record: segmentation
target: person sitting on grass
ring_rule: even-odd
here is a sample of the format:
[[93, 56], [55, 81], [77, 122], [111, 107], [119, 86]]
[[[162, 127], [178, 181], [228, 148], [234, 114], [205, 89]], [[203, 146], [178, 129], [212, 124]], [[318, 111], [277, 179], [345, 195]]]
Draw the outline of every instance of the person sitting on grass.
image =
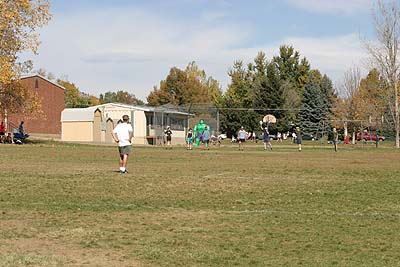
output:
[[5, 136], [5, 141], [4, 142], [9, 144], [13, 144], [13, 138], [11, 133], [7, 133], [7, 136]]

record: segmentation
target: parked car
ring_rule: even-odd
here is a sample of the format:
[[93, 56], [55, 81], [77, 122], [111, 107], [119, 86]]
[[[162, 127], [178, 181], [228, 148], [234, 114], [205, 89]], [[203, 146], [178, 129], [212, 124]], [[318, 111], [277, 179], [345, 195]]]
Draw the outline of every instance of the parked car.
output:
[[315, 136], [310, 134], [303, 134], [302, 137], [303, 140], [310, 140], [315, 141], [313, 140], [318, 140], [318, 137]]
[[366, 141], [374, 141], [378, 140], [379, 141], [383, 141], [385, 140], [385, 136], [377, 135], [373, 133], [371, 134], [370, 132], [366, 131], [362, 132], [364, 133], [358, 133], [356, 138], [358, 142], [359, 141], [363, 140]]

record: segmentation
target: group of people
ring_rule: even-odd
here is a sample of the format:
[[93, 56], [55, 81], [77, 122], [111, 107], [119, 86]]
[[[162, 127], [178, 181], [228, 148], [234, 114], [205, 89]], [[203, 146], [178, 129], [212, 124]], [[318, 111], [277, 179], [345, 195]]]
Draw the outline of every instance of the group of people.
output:
[[[193, 149], [195, 140], [200, 140], [200, 142], [204, 144], [205, 147], [208, 151], [211, 137], [211, 134], [208, 128], [208, 126], [205, 126], [203, 133], [198, 132], [196, 137], [195, 135], [194, 137], [193, 129], [189, 128], [185, 138], [186, 143], [186, 147], [189, 151]], [[166, 130], [164, 130], [164, 134], [166, 138], [166, 148], [168, 149], [172, 149], [172, 137], [173, 133], [169, 125]]]
[[[271, 141], [269, 130], [269, 124], [265, 124], [267, 125], [260, 125], [263, 132], [263, 139], [264, 149], [265, 151], [272, 150], [272, 146]], [[245, 143], [248, 136], [248, 135], [243, 126], [242, 126], [238, 132], [237, 136], [238, 136], [237, 140], [238, 140], [239, 147], [239, 151], [243, 151], [244, 149], [244, 143]]]
[[22, 144], [22, 141], [29, 136], [24, 132], [24, 121], [21, 121], [21, 122], [18, 128], [18, 132], [13, 135], [11, 132], [7, 132], [7, 129], [5, 124], [4, 121], [1, 121], [0, 128], [0, 143], [12, 144], [15, 143]]
[[[115, 142], [118, 143], [119, 155], [119, 173], [128, 173], [126, 168], [129, 154], [132, 152], [132, 147], [133, 129], [129, 121], [129, 116], [125, 114], [122, 118], [122, 122], [116, 126], [112, 132], [112, 136]], [[195, 137], [193, 131], [190, 127], [186, 136], [186, 147], [188, 150], [192, 150], [195, 139], [199, 139], [204, 145], [206, 149], [209, 149], [209, 145], [211, 137], [210, 131], [206, 125], [202, 133], [198, 133]], [[269, 130], [269, 125], [268, 123], [264, 125], [260, 125], [263, 132], [263, 136], [264, 150], [272, 150], [271, 140]], [[244, 151], [244, 144], [247, 138], [247, 133], [243, 127], [241, 127], [238, 132], [238, 138], [239, 150]], [[302, 133], [299, 127], [296, 127], [295, 132], [296, 137], [295, 142], [298, 146], [298, 150], [302, 151]], [[172, 132], [170, 127], [168, 127], [164, 132], [167, 142], [167, 148], [172, 148]], [[335, 128], [333, 130], [333, 142], [335, 151], [337, 151], [338, 138], [338, 134]], [[5, 133], [3, 121], [0, 127], [0, 135]]]
[[205, 149], [209, 150], [209, 146], [211, 138], [211, 134], [209, 129], [207, 125], [206, 127], [205, 125], [204, 130], [201, 134], [199, 131], [195, 137], [193, 131], [190, 127], [186, 135], [186, 147], [188, 150], [192, 150], [193, 149], [193, 145], [195, 141], [195, 139], [199, 140], [205, 147]]

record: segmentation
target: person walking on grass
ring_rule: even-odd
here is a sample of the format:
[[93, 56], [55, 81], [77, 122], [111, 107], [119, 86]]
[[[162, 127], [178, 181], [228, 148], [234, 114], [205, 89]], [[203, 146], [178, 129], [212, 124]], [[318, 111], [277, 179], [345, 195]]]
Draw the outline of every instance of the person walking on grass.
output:
[[168, 126], [166, 130], [164, 132], [166, 136], [167, 144], [167, 148], [173, 149], [172, 148], [172, 132], [169, 126]]
[[243, 125], [238, 132], [238, 137], [239, 151], [242, 150], [243, 152], [244, 148], [244, 144], [246, 141], [246, 134], [247, 136], [246, 130], [245, 132]]
[[203, 133], [203, 141], [207, 150], [209, 150], [209, 143], [211, 135], [209, 130], [207, 126], [205, 126], [205, 129]]
[[191, 128], [189, 128], [188, 132], [186, 137], [187, 147], [188, 150], [192, 150], [193, 148], [193, 133]]
[[120, 155], [119, 162], [119, 172], [122, 173], [128, 173], [127, 169], [126, 168], [128, 160], [128, 156], [131, 154], [132, 150], [132, 146], [131, 141], [133, 137], [133, 129], [130, 123], [129, 122], [129, 116], [125, 114], [122, 118], [123, 122], [118, 124], [114, 129], [112, 132], [112, 136], [115, 142], [118, 143], [119, 155]]
[[298, 150], [301, 151], [302, 149], [302, 133], [300, 128], [298, 127], [296, 127], [296, 142], [298, 145]]
[[337, 128], [333, 128], [333, 143], [335, 152], [337, 152], [338, 148], [339, 139], [338, 138], [338, 133], [336, 129]]

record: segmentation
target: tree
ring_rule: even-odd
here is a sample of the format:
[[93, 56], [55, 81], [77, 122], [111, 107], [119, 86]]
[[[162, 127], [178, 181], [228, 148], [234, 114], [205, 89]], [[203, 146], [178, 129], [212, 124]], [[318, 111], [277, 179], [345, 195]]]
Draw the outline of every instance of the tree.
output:
[[[291, 46], [284, 45], [280, 47], [280, 54], [274, 57], [272, 61], [276, 63], [279, 74], [280, 79], [287, 82], [292, 84], [292, 88], [296, 90], [297, 94], [300, 96], [302, 95], [304, 90], [304, 86], [308, 83], [309, 79], [310, 71], [310, 65], [307, 59], [304, 57], [300, 60], [300, 53]], [[298, 103], [298, 107], [301, 102]]]
[[323, 113], [325, 106], [321, 88], [319, 83], [313, 82], [309, 82], [305, 87], [303, 95], [303, 103], [300, 111], [298, 115], [299, 117], [299, 123], [302, 130], [304, 134], [310, 134], [314, 135], [319, 132], [321, 128], [321, 124], [326, 118], [326, 114]]
[[154, 89], [147, 98], [148, 105], [158, 106], [170, 103], [176, 105], [183, 105], [195, 103], [202, 103], [214, 105], [221, 101], [222, 92], [220, 87], [218, 81], [206, 75], [205, 71], [200, 69], [195, 62], [190, 62], [184, 71], [176, 67], [171, 68], [169, 73], [165, 80], [161, 80], [159, 88], [155, 87]]
[[99, 102], [102, 104], [107, 103], [112, 103], [114, 102], [127, 104], [132, 105], [144, 105], [144, 102], [139, 99], [133, 94], [131, 94], [125, 91], [120, 90], [116, 92], [107, 91], [104, 95], [102, 94], [101, 93], [100, 98]]
[[64, 94], [64, 98], [65, 104], [67, 108], [78, 108], [87, 107], [88, 105], [87, 101], [81, 97], [81, 93], [79, 89], [75, 84], [71, 82], [59, 79], [58, 78], [57, 83], [65, 88]]
[[365, 42], [365, 46], [371, 58], [372, 64], [378, 69], [388, 86], [390, 93], [387, 101], [390, 105], [392, 111], [395, 131], [395, 140], [396, 148], [400, 148], [400, 125], [399, 102], [398, 87], [399, 83], [400, 67], [399, 49], [400, 41], [400, 9], [397, 1], [391, 1], [385, 4], [383, 1], [379, 0], [373, 14], [374, 22], [374, 28], [377, 42]]
[[18, 54], [24, 51], [31, 51], [35, 54], [39, 45], [37, 29], [46, 25], [50, 18], [49, 7], [48, 1], [44, 0], [16, 0], [12, 1], [0, 1], [0, 110], [2, 117], [8, 113], [19, 112], [32, 112], [39, 107], [37, 98], [25, 88], [20, 85], [18, 81], [21, 73], [31, 68], [33, 64], [29, 61], [25, 62], [18, 62]]
[[[361, 79], [360, 68], [354, 67], [345, 72], [341, 82], [338, 84], [337, 92], [340, 96], [334, 101], [333, 106], [333, 110], [334, 112], [333, 117], [335, 121], [335, 127], [342, 127], [338, 122], [343, 123], [344, 135], [347, 136], [349, 127], [354, 129], [358, 126], [354, 122], [355, 119], [357, 121], [359, 112], [358, 109], [360, 101], [358, 92], [360, 87]], [[355, 134], [353, 131], [353, 144], [355, 141]]]
[[311, 70], [309, 77], [309, 83], [305, 87], [302, 100], [302, 105], [298, 115], [300, 125], [304, 133], [314, 135], [320, 132], [328, 132], [331, 127], [330, 119], [333, 113], [332, 111], [333, 105], [337, 97], [330, 79], [326, 75], [322, 75], [318, 70]]
[[304, 57], [300, 59], [300, 53], [291, 46], [284, 45], [279, 48], [279, 55], [273, 58], [273, 62], [275, 62], [281, 85], [282, 88], [278, 92], [284, 100], [284, 101], [281, 107], [283, 109], [281, 115], [277, 116], [282, 118], [278, 121], [279, 131], [286, 131], [296, 120], [297, 112], [287, 112], [291, 109], [294, 110], [299, 109], [302, 103], [302, 99], [305, 86], [309, 81], [311, 73], [309, 61]]
[[57, 83], [65, 88], [64, 95], [65, 106], [68, 108], [83, 108], [100, 104], [99, 99], [91, 95], [81, 92], [77, 86], [74, 83], [60, 79], [59, 80], [58, 78]]
[[265, 75], [258, 75], [254, 82], [254, 103], [255, 107], [263, 109], [259, 111], [259, 115], [273, 114], [278, 120], [278, 124], [276, 125], [276, 129], [272, 128], [272, 131], [283, 131], [285, 127], [286, 122], [285, 118], [288, 113], [283, 109], [285, 101], [284, 96], [284, 87], [282, 86], [283, 80], [281, 80], [279, 74], [276, 62], [272, 62], [266, 65], [266, 71]]
[[[241, 60], [235, 61], [233, 67], [228, 71], [228, 75], [231, 77], [231, 81], [223, 98], [222, 106], [223, 106], [221, 122], [221, 129], [230, 136], [234, 135], [242, 125], [247, 130], [255, 130], [257, 126], [256, 113], [249, 111], [246, 108], [252, 108], [253, 104], [252, 74], [251, 76], [251, 65], [246, 69], [243, 64]], [[242, 110], [244, 108], [247, 110]]]

